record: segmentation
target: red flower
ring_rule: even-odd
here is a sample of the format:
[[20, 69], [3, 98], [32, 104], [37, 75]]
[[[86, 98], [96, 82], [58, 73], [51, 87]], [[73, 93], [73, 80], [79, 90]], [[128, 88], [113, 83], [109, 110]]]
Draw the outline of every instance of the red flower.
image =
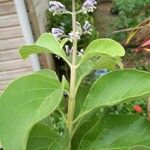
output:
[[142, 106], [136, 105], [134, 107], [133, 105], [133, 110], [135, 110], [137, 112], [141, 113], [143, 111], [141, 107]]

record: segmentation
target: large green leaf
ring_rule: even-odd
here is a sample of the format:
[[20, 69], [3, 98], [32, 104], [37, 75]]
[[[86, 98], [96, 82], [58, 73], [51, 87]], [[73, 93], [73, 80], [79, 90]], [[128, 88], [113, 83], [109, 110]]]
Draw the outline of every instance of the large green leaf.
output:
[[115, 69], [113, 68], [117, 65], [122, 68], [122, 65], [120, 57], [123, 56], [124, 56], [125, 52], [124, 48], [117, 42], [111, 39], [105, 38], [101, 39], [95, 40], [92, 42], [91, 42], [85, 51], [85, 53], [79, 62], [77, 70], [77, 88], [85, 76], [89, 74], [92, 70], [97, 69]]
[[134, 98], [150, 94], [150, 73], [136, 70], [132, 69], [124, 69], [126, 70], [122, 70], [114, 71], [103, 76], [96, 80], [96, 81], [91, 88], [88, 95], [87, 96], [82, 108], [80, 114], [81, 115], [85, 114], [99, 107], [106, 106], [111, 106], [123, 101]]
[[69, 137], [67, 132], [66, 131], [63, 135], [59, 135], [53, 128], [53, 127], [43, 123], [39, 123], [35, 125], [32, 130], [29, 137], [27, 145], [27, 150], [67, 150], [68, 146], [69, 146], [68, 137]]
[[20, 48], [20, 54], [24, 59], [28, 57], [30, 55], [36, 53], [50, 53], [55, 54], [62, 58], [67, 62], [68, 62], [66, 55], [59, 41], [50, 33], [43, 33], [36, 42], [35, 44], [29, 45], [25, 45]]
[[26, 150], [26, 144], [28, 136], [29, 133], [34, 124], [41, 120], [47, 116], [55, 110], [58, 106], [61, 100], [63, 92], [63, 85], [61, 85], [54, 72], [45, 70], [22, 77], [12, 82], [7, 88], [0, 98], [0, 141], [1, 141], [4, 148], [4, 150]]
[[[106, 115], [101, 118], [97, 119], [97, 123], [95, 120], [93, 126], [89, 128], [89, 130], [82, 137], [79, 144], [78, 148], [75, 150], [130, 150], [146, 150], [150, 149], [150, 141], [149, 143], [150, 136], [150, 122], [144, 118], [143, 117], [132, 115], [134, 116], [124, 115], [114, 115], [110, 116]], [[84, 125], [80, 128], [80, 130], [84, 130]], [[90, 119], [93, 120], [93, 118]], [[77, 132], [80, 133], [80, 131]]]

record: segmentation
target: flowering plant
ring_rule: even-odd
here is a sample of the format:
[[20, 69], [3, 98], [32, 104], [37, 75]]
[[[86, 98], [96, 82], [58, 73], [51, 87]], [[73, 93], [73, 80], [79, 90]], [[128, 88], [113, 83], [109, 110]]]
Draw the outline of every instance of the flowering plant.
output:
[[[53, 1], [50, 2], [50, 11], [55, 15], [59, 15], [63, 13], [68, 15], [72, 15], [72, 30], [68, 36], [60, 29], [53, 29], [53, 34], [49, 33], [45, 33], [41, 35], [34, 45], [25, 45], [20, 48], [20, 54], [25, 59], [31, 54], [36, 53], [47, 52], [52, 53], [62, 58], [67, 63], [70, 68], [70, 80], [69, 82], [63, 77], [60, 83], [54, 71], [50, 70], [44, 70], [24, 76], [12, 82], [0, 97], [0, 140], [5, 150], [79, 150], [87, 150], [134, 149], [149, 149], [150, 145], [150, 123], [144, 118], [134, 115], [104, 115], [100, 113], [99, 109], [107, 106], [112, 106], [118, 103], [131, 100], [136, 97], [145, 96], [150, 94], [150, 73], [131, 69], [123, 69], [120, 57], [124, 56], [125, 52], [123, 47], [120, 44], [113, 40], [105, 38], [92, 41], [87, 48], [78, 55], [77, 50], [77, 44], [80, 39], [81, 34], [89, 34], [91, 29], [90, 24], [86, 21], [84, 26], [80, 28], [80, 24], [76, 22], [76, 15], [79, 13], [86, 13], [94, 11], [96, 4], [97, 4], [95, 0], [86, 0], [83, 4], [81, 10], [76, 10], [75, 4], [75, 0], [72, 0], [72, 12], [68, 11], [64, 5], [59, 2]], [[83, 80], [92, 70], [103, 69], [109, 69], [109, 73], [101, 75], [92, 85], [85, 85]], [[60, 133], [53, 123], [53, 116], [56, 111], [62, 116], [64, 124], [64, 128]], [[68, 40], [72, 43], [72, 47], [66, 51], [64, 51], [65, 44]], [[67, 112], [63, 109], [62, 105], [65, 106], [67, 102]], [[68, 99], [64, 98], [64, 93], [67, 95]], [[119, 69], [115, 70], [117, 65]]]

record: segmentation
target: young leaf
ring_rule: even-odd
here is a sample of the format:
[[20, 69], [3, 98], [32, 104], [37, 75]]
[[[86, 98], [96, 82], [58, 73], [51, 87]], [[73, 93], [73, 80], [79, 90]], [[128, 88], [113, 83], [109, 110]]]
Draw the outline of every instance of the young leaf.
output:
[[25, 76], [22, 77], [12, 82], [2, 94], [0, 98], [0, 140], [5, 150], [26, 150], [26, 144], [29, 133], [31, 129], [34, 125], [36, 123], [44, 118], [54, 111], [58, 106], [61, 100], [63, 93], [63, 87], [57, 78], [57, 77], [53, 71], [49, 71], [45, 70], [46, 71], [42, 71]]
[[88, 94], [81, 110], [80, 115], [86, 114], [87, 113], [99, 107], [110, 106], [114, 105], [120, 102], [122, 102], [129, 99], [135, 98], [146, 95], [150, 94], [150, 73], [145, 72], [132, 69], [124, 69], [126, 70], [122, 70], [114, 71], [103, 76], [96, 80], [96, 81], [91, 88]]
[[[150, 141], [149, 143], [150, 135], [150, 123], [144, 118], [139, 116], [133, 115], [107, 115], [100, 118], [100, 116], [96, 123], [94, 120], [94, 125], [85, 133], [80, 142], [78, 148], [78, 150], [130, 150], [128, 149], [135, 150], [146, 150], [150, 149]], [[84, 126], [80, 129], [84, 130]], [[93, 119], [92, 117], [91, 120]]]
[[95, 40], [89, 44], [89, 45], [85, 51], [85, 53], [81, 59], [78, 65], [77, 72], [77, 89], [79, 85], [84, 77], [89, 74], [92, 70], [97, 69], [114, 69], [114, 66], [117, 65], [122, 68], [122, 65], [120, 57], [123, 56], [124, 56], [125, 52], [124, 48], [117, 42], [111, 39], [106, 38], [102, 38], [102, 39]]
[[66, 132], [62, 135], [60, 135], [50, 126], [46, 124], [40, 123], [39, 123], [35, 125], [32, 130], [29, 136], [29, 138], [27, 144], [27, 150], [40, 150], [38, 149], [43, 150], [66, 150], [68, 148], [69, 144], [68, 139], [69, 137], [67, 132]]
[[117, 42], [111, 39], [105, 38], [101, 38], [103, 39], [98, 39], [91, 42], [87, 48], [86, 47], [85, 53], [79, 63], [79, 65], [84, 62], [85, 62], [90, 59], [94, 57], [99, 57], [103, 56], [115, 58], [121, 57], [125, 55], [125, 51], [123, 47]]
[[85, 52], [86, 55], [87, 53], [95, 51], [100, 52], [104, 54], [107, 54], [113, 57], [118, 56], [120, 57], [125, 55], [125, 51], [123, 47], [117, 42], [111, 39], [107, 38], [103, 38], [99, 39], [92, 41], [86, 49]]
[[94, 66], [95, 71], [96, 70], [101, 69], [105, 69], [114, 70], [116, 65], [122, 69], [123, 69], [123, 65], [121, 61], [122, 61], [121, 58], [115, 58], [107, 57], [103, 57], [97, 62], [96, 63]]
[[50, 33], [43, 33], [36, 42], [35, 44], [29, 45], [25, 45], [20, 48], [20, 54], [22, 57], [24, 59], [28, 57], [29, 57], [29, 55], [36, 53], [50, 53], [55, 54], [62, 58], [68, 63], [68, 61], [65, 53], [59, 41]]

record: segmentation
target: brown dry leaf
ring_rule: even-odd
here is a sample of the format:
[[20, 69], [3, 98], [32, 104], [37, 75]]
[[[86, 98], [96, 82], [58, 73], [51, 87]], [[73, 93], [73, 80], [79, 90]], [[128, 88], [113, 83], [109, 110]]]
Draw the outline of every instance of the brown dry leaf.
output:
[[127, 46], [130, 42], [130, 44], [135, 43], [132, 45], [141, 45], [145, 39], [150, 39], [150, 18], [149, 18], [145, 20], [137, 26], [137, 29], [133, 30], [129, 35], [126, 42]]
[[143, 51], [141, 50], [145, 51], [150, 52], [150, 37], [149, 39], [144, 41], [142, 45], [136, 49], [135, 50], [136, 52]]

